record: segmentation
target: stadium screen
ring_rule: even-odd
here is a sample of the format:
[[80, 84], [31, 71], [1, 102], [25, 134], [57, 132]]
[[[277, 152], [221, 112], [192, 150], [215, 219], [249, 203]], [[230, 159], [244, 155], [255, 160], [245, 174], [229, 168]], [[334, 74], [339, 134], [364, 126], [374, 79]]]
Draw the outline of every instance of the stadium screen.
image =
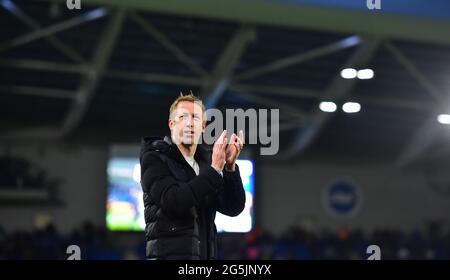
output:
[[[108, 163], [107, 170], [108, 189], [107, 196], [106, 223], [109, 230], [118, 231], [142, 231], [145, 227], [143, 197], [143, 192], [140, 183], [140, 166], [138, 158], [122, 157], [111, 157]], [[253, 215], [254, 181], [254, 165], [251, 160], [243, 159], [237, 160], [246, 195], [246, 203], [244, 211], [236, 217], [229, 217], [217, 212], [215, 221], [218, 232], [247, 232], [252, 229]]]

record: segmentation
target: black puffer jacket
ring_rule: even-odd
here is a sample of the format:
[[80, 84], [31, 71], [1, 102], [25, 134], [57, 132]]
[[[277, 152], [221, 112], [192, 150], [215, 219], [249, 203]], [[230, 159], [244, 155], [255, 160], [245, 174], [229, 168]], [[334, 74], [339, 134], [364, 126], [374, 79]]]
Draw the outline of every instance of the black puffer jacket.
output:
[[236, 216], [241, 213], [245, 205], [245, 194], [238, 167], [235, 172], [229, 172], [223, 171], [223, 176], [210, 166], [211, 162], [211, 154], [199, 145], [193, 158], [198, 162], [200, 169], [198, 177], [192, 168], [186, 161], [176, 145], [171, 142], [169, 137], [143, 137], [140, 155], [141, 173], [141, 183], [144, 193], [145, 217], [146, 224], [145, 233], [147, 242], [146, 253], [148, 259], [215, 259], [217, 255], [216, 228], [214, 223], [216, 210], [228, 216]]

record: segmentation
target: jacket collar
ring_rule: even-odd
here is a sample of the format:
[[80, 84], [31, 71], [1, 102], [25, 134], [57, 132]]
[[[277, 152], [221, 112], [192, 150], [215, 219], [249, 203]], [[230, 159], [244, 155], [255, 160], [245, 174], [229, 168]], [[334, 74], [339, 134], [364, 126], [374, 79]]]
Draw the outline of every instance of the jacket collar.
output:
[[[181, 161], [185, 162], [185, 160], [182, 154], [177, 145], [173, 143], [171, 137], [169, 136], [165, 136], [164, 138], [164, 142], [166, 142], [169, 146], [168, 154], [175, 159]], [[196, 151], [194, 155], [195, 160], [200, 164], [202, 162], [208, 162], [209, 159], [208, 152], [205, 148], [199, 145], [197, 145]]]

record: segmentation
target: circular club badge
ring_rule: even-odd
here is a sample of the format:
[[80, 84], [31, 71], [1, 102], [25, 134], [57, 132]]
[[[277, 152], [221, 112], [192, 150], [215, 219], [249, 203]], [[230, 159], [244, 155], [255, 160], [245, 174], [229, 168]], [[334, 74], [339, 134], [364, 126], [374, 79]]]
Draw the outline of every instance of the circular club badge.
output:
[[348, 180], [337, 180], [324, 188], [323, 196], [323, 203], [325, 208], [328, 212], [334, 216], [343, 217], [349, 217], [355, 215], [358, 211], [361, 203], [362, 197], [360, 189], [354, 184]]

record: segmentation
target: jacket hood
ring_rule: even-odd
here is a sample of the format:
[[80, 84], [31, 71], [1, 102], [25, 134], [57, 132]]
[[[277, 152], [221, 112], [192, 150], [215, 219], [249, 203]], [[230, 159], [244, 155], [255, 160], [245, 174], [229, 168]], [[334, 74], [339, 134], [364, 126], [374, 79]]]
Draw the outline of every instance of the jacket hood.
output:
[[169, 136], [162, 137], [154, 136], [146, 136], [148, 137], [143, 137], [141, 140], [141, 145], [140, 156], [141, 156], [146, 152], [150, 151], [154, 151], [167, 152], [172, 142]]

